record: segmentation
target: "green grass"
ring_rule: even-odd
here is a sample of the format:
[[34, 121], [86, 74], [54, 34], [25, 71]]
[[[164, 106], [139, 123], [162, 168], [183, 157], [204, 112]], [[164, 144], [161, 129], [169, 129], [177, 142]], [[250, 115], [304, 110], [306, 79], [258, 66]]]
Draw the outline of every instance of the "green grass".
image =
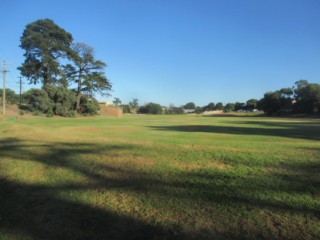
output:
[[13, 123], [6, 118], [0, 118], [0, 239], [175, 239], [320, 239], [320, 119], [244, 117], [158, 116], [126, 116], [119, 118], [90, 117], [86, 118], [47, 118], [22, 116]]

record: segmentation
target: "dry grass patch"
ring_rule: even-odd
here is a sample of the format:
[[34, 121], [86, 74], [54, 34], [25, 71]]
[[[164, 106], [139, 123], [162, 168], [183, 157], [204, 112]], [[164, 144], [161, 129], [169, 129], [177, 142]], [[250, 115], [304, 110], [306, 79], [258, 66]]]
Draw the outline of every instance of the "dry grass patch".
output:
[[231, 165], [227, 163], [221, 161], [217, 161], [216, 160], [212, 161], [206, 161], [188, 162], [178, 162], [172, 163], [172, 166], [177, 169], [184, 171], [192, 171], [201, 169], [218, 170], [223, 170], [230, 169], [231, 167]]

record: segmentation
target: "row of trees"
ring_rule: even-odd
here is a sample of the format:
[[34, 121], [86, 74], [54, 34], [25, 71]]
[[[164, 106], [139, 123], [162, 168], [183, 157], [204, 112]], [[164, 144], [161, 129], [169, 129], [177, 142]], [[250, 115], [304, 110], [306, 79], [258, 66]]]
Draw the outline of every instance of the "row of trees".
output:
[[29, 83], [38, 84], [42, 84], [42, 89], [33, 89], [27, 92], [26, 97], [27, 104], [33, 109], [46, 113], [52, 112], [55, 114], [66, 116], [69, 112], [88, 113], [88, 105], [91, 110], [98, 109], [98, 104], [94, 98], [94, 94], [107, 95], [112, 86], [109, 80], [106, 78], [104, 70], [106, 64], [102, 61], [95, 59], [94, 49], [90, 46], [84, 43], [74, 43], [72, 35], [61, 28], [50, 19], [41, 19], [27, 25], [20, 40], [21, 44], [20, 47], [25, 50], [24, 56], [25, 60], [18, 69], [24, 77], [28, 79]]
[[315, 83], [310, 83], [306, 80], [301, 80], [296, 82], [292, 88], [282, 88], [282, 89], [265, 93], [263, 98], [258, 101], [258, 107], [270, 115], [286, 113], [304, 113], [309, 114], [316, 113], [320, 113], [320, 85]]
[[[280, 114], [285, 114], [302, 113], [307, 114], [320, 113], [320, 85], [316, 83], [310, 83], [306, 80], [298, 80], [292, 88], [283, 88], [279, 90], [267, 92], [264, 95], [260, 100], [254, 99], [250, 99], [244, 103], [239, 102], [223, 104], [222, 102], [215, 103], [211, 102], [209, 104], [202, 107], [196, 106], [194, 102], [189, 102], [180, 107], [170, 106], [169, 108], [165, 108], [156, 103], [149, 103], [139, 108], [135, 104], [135, 108], [133, 108], [131, 102], [127, 105], [120, 105], [124, 110], [124, 112], [128, 112], [156, 114], [184, 114], [186, 109], [187, 112], [202, 113], [206, 111], [215, 111], [215, 110], [227, 112], [236, 111], [244, 111], [249, 112], [259, 110], [263, 111], [269, 115]], [[121, 102], [120, 99], [115, 99], [115, 102]], [[137, 99], [135, 99], [136, 103]]]

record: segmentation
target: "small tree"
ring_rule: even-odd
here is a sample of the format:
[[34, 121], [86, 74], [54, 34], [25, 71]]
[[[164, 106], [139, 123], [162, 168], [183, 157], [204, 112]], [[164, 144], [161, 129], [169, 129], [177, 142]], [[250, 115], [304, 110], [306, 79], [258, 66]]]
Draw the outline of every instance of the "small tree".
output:
[[136, 113], [138, 111], [139, 107], [138, 99], [137, 98], [133, 98], [133, 99], [130, 103], [129, 101], [129, 105], [131, 109], [131, 111]]
[[114, 106], [119, 107], [122, 103], [122, 101], [118, 98], [114, 98], [113, 102]]
[[107, 65], [103, 62], [94, 58], [94, 49], [90, 46], [84, 43], [76, 43], [72, 45], [73, 52], [72, 56], [73, 64], [74, 65], [68, 64], [64, 67], [64, 72], [65, 76], [69, 81], [77, 83], [76, 96], [77, 96], [76, 107], [77, 112], [81, 112], [80, 109], [80, 103], [81, 95], [84, 94], [90, 95], [92, 97], [97, 92], [102, 95], [107, 95], [108, 91], [110, 91], [112, 86], [108, 79], [105, 76], [104, 69]]

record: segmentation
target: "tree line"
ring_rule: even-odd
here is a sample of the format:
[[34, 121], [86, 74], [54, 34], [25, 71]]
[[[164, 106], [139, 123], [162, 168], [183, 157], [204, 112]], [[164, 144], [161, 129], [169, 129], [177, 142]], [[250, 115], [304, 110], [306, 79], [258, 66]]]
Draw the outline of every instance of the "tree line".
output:
[[18, 69], [22, 75], [28, 79], [30, 84], [42, 84], [41, 89], [32, 89], [23, 94], [24, 100], [31, 110], [52, 115], [71, 116], [76, 112], [80, 114], [95, 114], [99, 108], [98, 103], [94, 97], [95, 92], [106, 96], [112, 87], [110, 82], [105, 75], [104, 69], [106, 65], [104, 62], [95, 58], [94, 48], [84, 43], [74, 42], [71, 34], [60, 27], [50, 19], [41, 19], [27, 25], [24, 30], [20, 40], [21, 44], [20, 47], [25, 51], [24, 55], [25, 59], [21, 66]]
[[[178, 107], [171, 105], [168, 107], [163, 107], [159, 104], [152, 102], [139, 107], [138, 107], [137, 103], [134, 108], [131, 101], [128, 105], [124, 104], [121, 104], [121, 100], [116, 97], [114, 103], [123, 108], [124, 112], [129, 113], [160, 114], [173, 114], [196, 113], [202, 113], [207, 111], [240, 112], [244, 112], [263, 111], [269, 115], [292, 114], [309, 114], [320, 113], [320, 85], [316, 83], [310, 83], [306, 80], [300, 80], [295, 83], [293, 87], [282, 88], [278, 90], [266, 92], [260, 100], [254, 99], [250, 99], [245, 102], [239, 102], [223, 104], [222, 102], [215, 103], [211, 102], [206, 105], [201, 107], [196, 105], [194, 102], [189, 102], [182, 106]], [[134, 99], [136, 103], [139, 100]]]
[[263, 98], [258, 101], [258, 107], [268, 114], [270, 115], [287, 113], [302, 114], [300, 113], [307, 114], [320, 113], [320, 85], [316, 83], [310, 83], [306, 80], [298, 80], [293, 87], [285, 88], [278, 90], [265, 93]]

